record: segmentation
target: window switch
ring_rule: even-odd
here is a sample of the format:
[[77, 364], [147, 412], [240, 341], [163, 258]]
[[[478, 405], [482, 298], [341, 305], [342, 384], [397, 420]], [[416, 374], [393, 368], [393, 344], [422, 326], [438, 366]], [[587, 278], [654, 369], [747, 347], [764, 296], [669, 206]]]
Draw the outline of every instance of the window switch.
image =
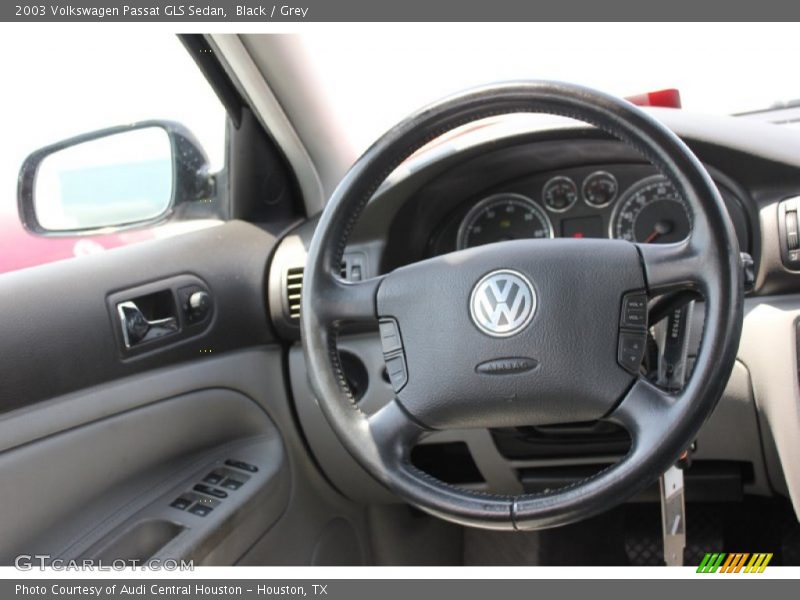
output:
[[254, 473], [258, 471], [258, 467], [254, 465], [241, 461], [232, 459], [225, 460], [226, 465], [242, 470]]
[[202, 517], [206, 516], [214, 509], [210, 506], [198, 503], [193, 506], [189, 511], [191, 513], [198, 516]]
[[170, 506], [179, 510], [185, 510], [192, 504], [192, 500], [188, 498], [184, 497], [177, 497], [170, 505]]
[[230, 490], [238, 490], [242, 486], [244, 482], [233, 478], [227, 478], [220, 486], [224, 488]]
[[227, 492], [215, 488], [205, 484], [196, 484], [193, 489], [198, 492], [212, 496], [218, 498], [227, 498]]
[[217, 485], [224, 479], [224, 475], [221, 473], [216, 471], [212, 471], [203, 478], [203, 482], [213, 485]]

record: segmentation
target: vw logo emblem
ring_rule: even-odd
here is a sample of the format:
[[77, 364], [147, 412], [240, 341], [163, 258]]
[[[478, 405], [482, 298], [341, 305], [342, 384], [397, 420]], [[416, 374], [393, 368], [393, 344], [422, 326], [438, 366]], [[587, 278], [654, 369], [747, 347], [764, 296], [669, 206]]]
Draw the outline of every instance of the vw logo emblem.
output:
[[470, 301], [470, 312], [472, 320], [482, 332], [495, 337], [506, 337], [516, 334], [529, 324], [535, 313], [537, 301], [533, 287], [526, 277], [515, 271], [505, 269], [494, 271], [483, 277], [472, 290]]

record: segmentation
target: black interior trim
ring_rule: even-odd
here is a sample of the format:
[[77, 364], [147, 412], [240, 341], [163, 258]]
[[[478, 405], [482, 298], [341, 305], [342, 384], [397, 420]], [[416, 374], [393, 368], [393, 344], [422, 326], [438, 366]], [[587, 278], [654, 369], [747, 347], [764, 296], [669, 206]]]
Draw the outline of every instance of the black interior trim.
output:
[[299, 186], [287, 160], [249, 107], [244, 107], [241, 112], [240, 127], [228, 127], [228, 178], [231, 212], [231, 217], [262, 224], [275, 235], [305, 215]]
[[227, 132], [227, 179], [231, 210], [229, 216], [252, 222], [267, 223], [270, 231], [276, 233], [286, 227], [287, 222], [305, 215], [300, 189], [292, 169], [282, 151], [256, 117], [246, 100], [232, 81], [205, 35], [197, 34], [179, 34], [178, 36], [223, 105], [229, 118], [229, 126]]
[[[197, 360], [234, 350], [273, 342], [274, 338], [268, 325], [265, 292], [265, 269], [276, 238], [259, 228], [239, 221], [227, 223], [165, 239], [148, 241], [73, 260], [61, 261], [4, 275], [0, 304], [5, 324], [2, 341], [3, 359], [0, 364], [0, 413], [84, 388], [186, 361]], [[145, 354], [123, 360], [119, 351], [116, 332], [119, 322], [110, 315], [106, 303], [110, 295], [136, 286], [162, 281], [181, 274], [193, 275], [206, 282], [216, 305], [213, 320], [203, 333], [167, 344]]]

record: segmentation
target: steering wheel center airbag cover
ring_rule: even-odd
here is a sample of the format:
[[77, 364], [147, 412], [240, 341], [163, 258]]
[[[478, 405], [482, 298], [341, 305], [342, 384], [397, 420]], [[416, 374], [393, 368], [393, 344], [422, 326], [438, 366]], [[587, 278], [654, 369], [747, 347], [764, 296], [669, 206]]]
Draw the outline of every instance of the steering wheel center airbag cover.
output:
[[[404, 345], [409, 379], [397, 398], [419, 422], [433, 428], [546, 424], [594, 420], [609, 412], [630, 385], [633, 377], [616, 363], [621, 295], [645, 287], [636, 247], [628, 243], [592, 240], [519, 240], [465, 250], [405, 267], [389, 274], [378, 289], [377, 315], [395, 319]], [[487, 363], [512, 357], [535, 362], [537, 367], [498, 375], [479, 368]], [[487, 326], [494, 322], [506, 336], [490, 335], [475, 323], [475, 310], [481, 311]], [[498, 276], [494, 287], [488, 284], [495, 273], [507, 277], [504, 283]], [[521, 286], [532, 285], [529, 297]], [[486, 292], [482, 303], [475, 297]]]

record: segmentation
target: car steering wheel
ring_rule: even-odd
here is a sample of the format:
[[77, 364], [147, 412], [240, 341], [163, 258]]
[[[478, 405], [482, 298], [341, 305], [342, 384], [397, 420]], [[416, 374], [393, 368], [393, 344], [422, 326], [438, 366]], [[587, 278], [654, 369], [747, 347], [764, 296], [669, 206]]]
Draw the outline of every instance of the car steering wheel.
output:
[[[721, 396], [733, 366], [743, 323], [743, 289], [738, 243], [724, 204], [708, 173], [684, 143], [668, 129], [630, 103], [590, 89], [557, 82], [514, 82], [475, 89], [426, 107], [390, 130], [365, 152], [340, 183], [321, 216], [310, 247], [304, 277], [301, 318], [302, 340], [310, 383], [329, 422], [348, 452], [372, 475], [400, 497], [426, 511], [453, 522], [493, 529], [535, 529], [566, 524], [597, 514], [631, 497], [668, 469], [693, 440]], [[364, 281], [348, 282], [340, 278], [340, 263], [349, 235], [362, 210], [386, 177], [419, 148], [448, 131], [476, 120], [511, 113], [546, 113], [585, 121], [631, 145], [667, 176], [691, 207], [693, 234], [682, 242], [662, 245], [636, 244], [621, 240], [559, 239], [507, 241], [437, 256]], [[410, 449], [428, 430], [484, 428], [594, 421], [602, 418], [624, 426], [631, 438], [631, 448], [619, 462], [573, 485], [542, 493], [507, 496], [469, 491], [439, 481], [410, 464]], [[693, 371], [680, 393], [667, 393], [638, 374], [645, 337], [647, 297], [688, 288], [705, 297], [705, 326]], [[395, 394], [394, 400], [370, 416], [360, 410], [346, 380], [336, 347], [336, 334], [343, 322], [377, 322], [384, 355]]]

